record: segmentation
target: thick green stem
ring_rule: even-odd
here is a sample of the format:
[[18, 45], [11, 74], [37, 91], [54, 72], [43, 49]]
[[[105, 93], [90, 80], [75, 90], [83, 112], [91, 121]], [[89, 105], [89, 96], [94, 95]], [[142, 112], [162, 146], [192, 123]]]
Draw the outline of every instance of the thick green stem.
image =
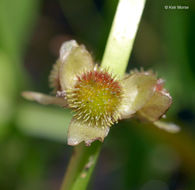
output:
[[83, 143], [75, 147], [72, 157], [68, 166], [66, 174], [62, 185], [61, 190], [82, 190], [86, 189], [87, 185], [91, 175], [94, 168], [100, 151], [101, 145], [101, 143], [99, 142], [94, 142], [90, 147], [86, 147]]
[[[145, 0], [120, 0], [118, 5], [112, 26], [107, 43], [102, 62], [101, 66], [105, 68], [109, 68], [109, 71], [117, 75], [122, 77], [124, 75], [132, 49], [134, 41], [140, 20], [143, 11]], [[101, 142], [95, 142], [89, 147], [87, 147], [83, 144], [78, 145], [75, 149], [67, 170], [61, 189], [62, 190], [85, 190], [89, 181], [91, 175], [96, 163], [101, 147]]]
[[119, 76], [123, 76], [124, 72], [125, 73], [128, 62], [132, 49], [136, 34], [144, 7], [145, 3], [145, 0], [120, 0], [118, 4], [117, 10], [114, 19], [110, 33], [108, 39], [101, 66], [104, 67], [109, 68], [109, 70], [113, 73]]

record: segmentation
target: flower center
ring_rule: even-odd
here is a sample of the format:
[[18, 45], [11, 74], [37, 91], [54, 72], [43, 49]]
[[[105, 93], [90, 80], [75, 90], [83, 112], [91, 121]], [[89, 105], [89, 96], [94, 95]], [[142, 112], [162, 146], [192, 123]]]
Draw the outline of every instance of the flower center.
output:
[[85, 73], [82, 75], [77, 77], [78, 79], [73, 89], [67, 92], [67, 100], [69, 105], [75, 112], [74, 117], [83, 122], [91, 125], [104, 127], [106, 126], [110, 126], [119, 119], [120, 116], [118, 112], [118, 107], [120, 103], [122, 95], [120, 86], [119, 82], [112, 77], [105, 71], [94, 70]]

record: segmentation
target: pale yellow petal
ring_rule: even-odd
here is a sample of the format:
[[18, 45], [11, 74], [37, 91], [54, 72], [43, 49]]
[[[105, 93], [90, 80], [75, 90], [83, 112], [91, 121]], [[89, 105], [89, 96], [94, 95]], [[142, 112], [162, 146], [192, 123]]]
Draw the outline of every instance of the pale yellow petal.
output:
[[67, 41], [62, 44], [60, 50], [60, 61], [63, 63], [66, 59], [69, 54], [72, 50], [73, 49], [79, 46], [75, 40], [69, 40], [71, 41]]
[[79, 121], [75, 119], [72, 119], [72, 120], [69, 127], [68, 132], [68, 144], [73, 146], [78, 144], [84, 141], [87, 146], [89, 146], [93, 141], [98, 140], [103, 141], [104, 139], [107, 135], [109, 131], [109, 127], [101, 127], [89, 126], [86, 124], [84, 124]]
[[140, 73], [134, 73], [131, 75], [122, 80], [121, 83], [124, 93], [124, 97], [121, 102], [121, 106], [119, 111], [121, 115], [121, 119], [123, 119], [131, 117], [137, 110], [141, 109], [144, 105], [154, 93], [155, 87], [157, 81], [156, 76], [150, 73], [144, 72]]
[[22, 92], [22, 96], [28, 100], [35, 101], [41, 104], [47, 105], [50, 104], [57, 105], [62, 107], [66, 107], [67, 105], [67, 101], [63, 98], [51, 96], [36, 92], [24, 91], [26, 92]]
[[71, 40], [73, 41], [65, 42], [62, 46], [60, 52], [60, 59], [61, 63], [59, 75], [60, 77], [61, 90], [66, 90], [73, 87], [76, 82], [77, 78], [77, 75], [82, 74], [80, 73], [85, 72], [93, 69], [93, 62], [92, 58], [90, 54], [83, 45], [80, 45], [80, 46], [75, 42], [77, 41]]
[[168, 109], [170, 106], [172, 102], [172, 99], [168, 92], [162, 91], [155, 91], [155, 92], [148, 102], [137, 112], [138, 115], [150, 121], [155, 121], [159, 119]]
[[53, 89], [52, 93], [55, 94], [56, 92], [61, 90], [61, 88], [59, 78], [59, 69], [61, 64], [60, 60], [57, 60], [55, 64], [54, 64], [49, 76], [49, 86]]
[[177, 125], [173, 123], [169, 123], [161, 121], [156, 121], [152, 123], [159, 128], [171, 133], [176, 133], [180, 131], [180, 127]]

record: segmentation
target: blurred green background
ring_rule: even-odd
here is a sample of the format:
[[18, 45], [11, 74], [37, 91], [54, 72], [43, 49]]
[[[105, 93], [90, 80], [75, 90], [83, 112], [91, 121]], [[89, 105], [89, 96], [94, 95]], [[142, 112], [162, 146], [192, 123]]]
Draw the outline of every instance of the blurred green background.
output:
[[[74, 39], [86, 45], [96, 61], [100, 63], [118, 0], [63, 0], [59, 1], [47, 0], [0, 0], [0, 190], [52, 190], [59, 189], [62, 179], [73, 149], [66, 145], [66, 131], [71, 118], [71, 113], [65, 109], [47, 106], [42, 106], [35, 103], [25, 101], [20, 95], [23, 90], [32, 90], [47, 93], [51, 91], [48, 86], [48, 78], [49, 72], [58, 56], [58, 51], [61, 44], [64, 40]], [[194, 48], [195, 40], [194, 36], [195, 32], [195, 6], [192, 1], [172, 0], [148, 0], [136, 39], [128, 70], [136, 67], [155, 70], [159, 76], [166, 80], [166, 87], [170, 92], [173, 98], [173, 104], [167, 115], [167, 120], [172, 121], [181, 126], [181, 132], [177, 134], [170, 134], [147, 124], [143, 124], [135, 120], [125, 120], [114, 126], [105, 141], [102, 150], [96, 169], [88, 189], [97, 190], [120, 190], [195, 190], [195, 184], [195, 64]], [[189, 5], [189, 10], [165, 10], [164, 5]]]

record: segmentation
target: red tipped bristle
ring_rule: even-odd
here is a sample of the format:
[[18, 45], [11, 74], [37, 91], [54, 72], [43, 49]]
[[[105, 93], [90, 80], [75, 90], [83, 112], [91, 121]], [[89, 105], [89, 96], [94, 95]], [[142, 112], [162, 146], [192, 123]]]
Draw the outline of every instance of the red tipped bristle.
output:
[[162, 91], [164, 87], [164, 80], [162, 79], [158, 79], [156, 86], [156, 91]]
[[84, 122], [90, 123], [96, 126], [111, 126], [115, 121], [116, 123], [119, 117], [120, 117], [116, 109], [119, 105], [121, 100], [122, 94], [121, 90], [120, 83], [111, 76], [107, 71], [103, 71], [98, 69], [97, 70], [93, 70], [85, 73], [77, 77], [78, 80], [75, 86], [77, 90], [73, 90], [67, 94], [67, 97], [69, 105], [75, 112], [75, 118], [76, 118]]

